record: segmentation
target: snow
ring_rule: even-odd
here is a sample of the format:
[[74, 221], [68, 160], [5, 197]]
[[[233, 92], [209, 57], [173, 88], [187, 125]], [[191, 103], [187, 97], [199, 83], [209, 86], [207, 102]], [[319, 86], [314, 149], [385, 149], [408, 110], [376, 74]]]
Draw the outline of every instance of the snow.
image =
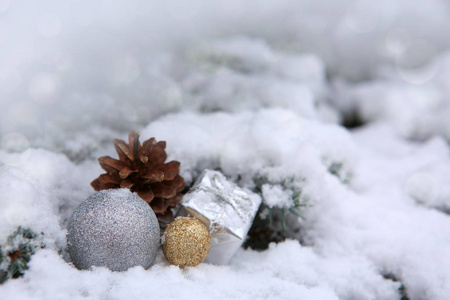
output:
[[[0, 299], [142, 299], [147, 297], [173, 299], [384, 299], [447, 299], [450, 294], [450, 184], [450, 83], [450, 41], [445, 34], [450, 25], [450, 2], [443, 0], [415, 1], [285, 0], [269, 2], [235, 0], [223, 2], [192, 0], [181, 3], [174, 1], [64, 1], [46, 0], [38, 2], [0, 1], [0, 246], [19, 225], [44, 233], [46, 248], [37, 250], [24, 277], [0, 284]], [[182, 270], [167, 263], [160, 250], [150, 270], [137, 267], [122, 273], [100, 268], [82, 272], [71, 265], [66, 246], [67, 223], [76, 206], [93, 193], [90, 182], [103, 172], [95, 159], [106, 154], [115, 157], [112, 138], [125, 138], [129, 129], [141, 132], [141, 141], [153, 137], [167, 141], [168, 160], [181, 161], [181, 174], [189, 186], [204, 169], [218, 169], [243, 188], [255, 189], [257, 177], [266, 180], [260, 188], [265, 206], [287, 210], [298, 190], [307, 205], [300, 208], [300, 217], [289, 215], [286, 241], [270, 244], [267, 250], [240, 249], [228, 265], [218, 266], [206, 263]], [[350, 129], [340, 124], [361, 125]]]

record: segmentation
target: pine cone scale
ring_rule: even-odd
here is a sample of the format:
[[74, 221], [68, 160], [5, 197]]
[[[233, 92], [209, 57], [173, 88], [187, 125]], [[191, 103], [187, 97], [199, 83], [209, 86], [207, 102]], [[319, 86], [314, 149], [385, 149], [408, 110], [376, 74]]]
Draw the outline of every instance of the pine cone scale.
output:
[[141, 153], [145, 155], [150, 151], [152, 147], [153, 147], [157, 144], [155, 138], [151, 138], [151, 139], [144, 141], [141, 149]]
[[146, 164], [148, 161], [148, 157], [144, 155], [139, 155], [139, 158], [142, 163]]
[[164, 175], [164, 180], [172, 180], [179, 174], [179, 170], [180, 164], [178, 161], [172, 161], [168, 163], [163, 165], [163, 166], [161, 169]]
[[172, 212], [171, 210], [167, 210], [163, 213], [159, 213], [158, 216], [159, 219], [165, 221], [166, 223], [172, 221], [174, 217]]
[[91, 185], [94, 189], [94, 190], [98, 191], [106, 189], [110, 189], [117, 188], [120, 186], [117, 184], [106, 182], [101, 182], [98, 178], [91, 183]]
[[119, 158], [122, 162], [123, 161], [123, 157], [127, 157], [130, 161], [134, 161], [134, 157], [132, 152], [130, 151], [129, 147], [124, 141], [119, 139], [115, 139], [113, 143], [114, 143], [116, 150], [117, 154], [118, 152]]
[[186, 187], [184, 181], [184, 180], [181, 176], [177, 175], [174, 179], [172, 185], [173, 185], [177, 187], [177, 192], [181, 192]]
[[166, 199], [160, 198], [158, 197], [153, 200], [151, 204], [150, 204], [155, 213], [162, 213], [166, 211], [169, 206], [169, 204], [164, 200]]
[[163, 171], [149, 169], [145, 174], [141, 175], [141, 177], [146, 179], [146, 181], [151, 182], [159, 182], [165, 179], [165, 175]]
[[158, 142], [157, 145], [150, 150], [148, 156], [151, 157], [152, 157], [152, 163], [151, 161], [152, 166], [160, 165], [163, 164], [167, 157], [167, 155], [164, 149], [165, 149], [165, 142], [164, 145], [160, 144], [162, 142]]
[[113, 144], [115, 149], [119, 156], [119, 161], [125, 161], [126, 157], [127, 157], [121, 149], [118, 144], [119, 142], [120, 144], [120, 140], [114, 139]]
[[121, 170], [120, 169], [119, 175], [121, 179], [126, 179], [130, 174], [138, 172], [136, 170], [132, 170], [128, 167], [126, 167]]
[[166, 202], [167, 202], [169, 206], [174, 206], [178, 205], [179, 202], [180, 204], [182, 197], [182, 195], [178, 194], [176, 194], [178, 195], [173, 198], [166, 200]]
[[155, 197], [168, 198], [173, 198], [177, 194], [176, 187], [171, 184], [164, 184], [164, 182], [160, 182], [158, 183], [154, 183], [152, 188], [154, 193]]
[[140, 190], [136, 191], [139, 196], [145, 201], [149, 203], [154, 199], [154, 195], [152, 190], [150, 189], [146, 189], [148, 190]]
[[95, 189], [93, 190], [99, 191], [101, 189], [100, 186], [100, 181], [98, 178], [96, 179], [95, 180], [91, 182], [91, 186]]
[[134, 131], [130, 131], [129, 134], [129, 148], [133, 156], [134, 157], [138, 157], [138, 152], [141, 146], [139, 140], [139, 135], [138, 133]]
[[121, 180], [117, 176], [113, 175], [116, 173], [111, 174], [107, 173], [109, 174], [103, 174], [98, 177], [99, 181], [103, 183], [111, 183], [119, 185]]
[[108, 156], [103, 156], [105, 157], [100, 157], [98, 160], [101, 166], [105, 171], [110, 172], [115, 172], [116, 170], [120, 170], [127, 166], [123, 163], [122, 162], [112, 158]]
[[134, 182], [133, 182], [129, 180], [122, 180], [120, 184], [121, 189], [122, 188], [126, 188], [130, 189], [134, 186]]

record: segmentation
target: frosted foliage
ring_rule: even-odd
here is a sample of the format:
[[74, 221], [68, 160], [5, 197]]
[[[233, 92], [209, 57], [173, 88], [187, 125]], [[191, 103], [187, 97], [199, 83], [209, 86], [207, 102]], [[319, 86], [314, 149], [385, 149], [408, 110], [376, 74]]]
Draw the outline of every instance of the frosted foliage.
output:
[[[235, 1], [122, 1], [0, 1], [0, 247], [19, 225], [43, 234], [46, 248], [35, 251], [24, 277], [0, 284], [1, 299], [140, 299], [148, 297], [166, 299], [418, 299], [447, 300], [450, 293], [450, 187], [450, 83], [450, 39], [446, 36], [450, 25], [450, 3], [445, 0], [411, 1], [325, 0]], [[262, 195], [264, 205], [257, 220], [263, 229], [282, 229], [282, 224], [268, 224], [287, 212], [283, 242], [269, 244], [267, 250], [240, 249], [228, 265], [218, 266], [206, 263], [182, 270], [167, 263], [160, 249], [148, 271], [139, 266], [120, 273], [99, 267], [82, 271], [74, 268], [67, 250], [67, 224], [76, 207], [94, 193], [89, 183], [103, 172], [96, 159], [107, 154], [116, 158], [112, 138], [125, 139], [129, 129], [141, 132], [141, 141], [151, 137], [167, 141], [168, 160], [181, 161], [180, 172], [189, 187], [206, 168], [221, 171], [233, 183]], [[267, 237], [274, 232], [255, 232]]]
[[292, 191], [288, 190], [287, 191], [282, 188], [283, 187], [279, 185], [275, 185], [273, 186], [268, 184], [264, 184], [262, 187], [262, 194], [265, 201], [263, 202], [266, 204], [270, 207], [277, 206], [282, 208], [283, 207], [289, 207], [291, 204], [292, 195]]

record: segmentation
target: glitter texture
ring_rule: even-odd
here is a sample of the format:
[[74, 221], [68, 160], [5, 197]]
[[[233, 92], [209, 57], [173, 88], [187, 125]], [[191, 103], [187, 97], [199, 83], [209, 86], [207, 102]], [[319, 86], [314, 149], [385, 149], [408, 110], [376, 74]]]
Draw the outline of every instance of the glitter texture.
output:
[[206, 227], [199, 221], [193, 218], [181, 217], [169, 224], [164, 233], [163, 252], [169, 263], [182, 267], [191, 266], [195, 266], [199, 264], [207, 257], [210, 247], [211, 242], [209, 233]]
[[136, 194], [131, 192], [127, 189], [115, 189], [113, 190], [105, 190], [95, 193], [78, 206], [69, 221], [68, 230], [68, 248], [74, 265], [79, 269], [89, 269], [93, 266], [103, 266], [115, 271], [123, 271], [135, 266], [141, 266], [147, 269], [151, 264], [159, 247], [160, 235], [158, 220], [149, 205]]

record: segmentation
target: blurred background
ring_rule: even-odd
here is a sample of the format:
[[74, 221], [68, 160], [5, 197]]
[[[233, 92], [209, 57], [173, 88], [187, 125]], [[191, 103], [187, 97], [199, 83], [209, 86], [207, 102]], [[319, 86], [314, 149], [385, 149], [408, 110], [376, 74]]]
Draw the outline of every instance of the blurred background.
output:
[[307, 118], [340, 124], [352, 128], [376, 122], [387, 122], [401, 137], [421, 141], [437, 133], [450, 141], [450, 56], [449, 52], [450, 2], [443, 0], [414, 1], [408, 0], [350, 0], [206, 1], [202, 0], [174, 1], [111, 0], [107, 1], [0, 0], [0, 148], [9, 152], [20, 152], [30, 147], [41, 147], [65, 153], [74, 162], [99, 156], [96, 148], [133, 129], [139, 130], [153, 120], [171, 112], [190, 110], [198, 112], [256, 110], [262, 107], [284, 107]]

